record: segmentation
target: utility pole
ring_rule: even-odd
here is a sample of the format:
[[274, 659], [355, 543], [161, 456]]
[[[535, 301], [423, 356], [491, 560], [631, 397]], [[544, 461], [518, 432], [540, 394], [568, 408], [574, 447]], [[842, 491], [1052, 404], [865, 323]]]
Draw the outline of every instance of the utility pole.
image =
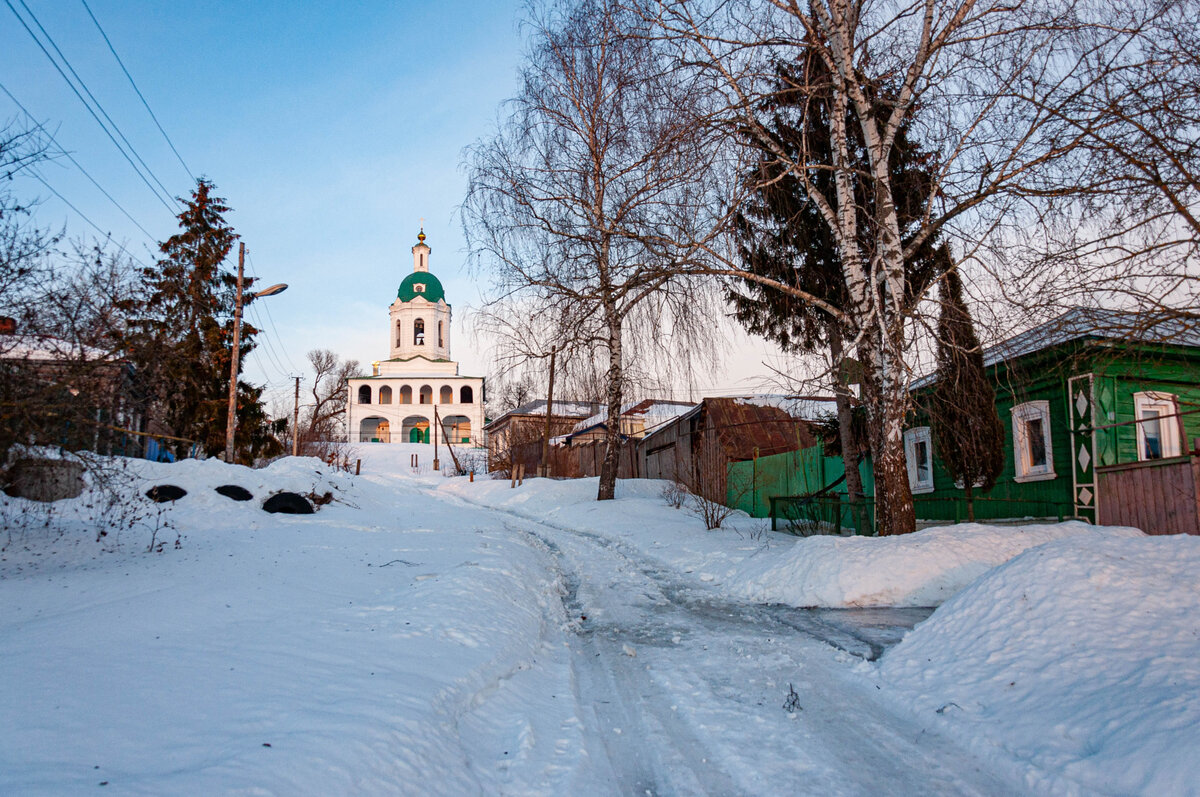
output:
[[231, 464], [234, 460], [238, 380], [240, 347], [240, 338], [243, 292], [243, 279], [245, 250], [244, 243], [239, 242], [239, 249], [234, 325], [231, 358], [231, 373], [228, 406], [225, 461]]
[[553, 390], [557, 347], [552, 345], [549, 376], [549, 383], [546, 410], [546, 419], [541, 459], [538, 469], [538, 476], [549, 477], [551, 473], [549, 458], [549, 448], [551, 429], [551, 418], [553, 402]]
[[295, 388], [293, 426], [293, 433], [292, 456], [298, 456], [299, 428], [298, 422], [299, 402], [299, 389], [301, 377], [295, 376]]
[[439, 471], [438, 446], [438, 432], [440, 424], [437, 405], [434, 405], [434, 427], [432, 430], [433, 439], [435, 450], [435, 454], [433, 462], [433, 471]]

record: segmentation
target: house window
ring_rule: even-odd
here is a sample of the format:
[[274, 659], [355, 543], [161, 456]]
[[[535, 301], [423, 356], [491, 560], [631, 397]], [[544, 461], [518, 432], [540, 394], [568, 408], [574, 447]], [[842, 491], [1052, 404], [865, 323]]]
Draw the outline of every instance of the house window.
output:
[[1015, 480], [1019, 482], [1047, 480], [1055, 478], [1050, 427], [1049, 402], [1044, 400], [1019, 404], [1012, 409], [1012, 423], [1014, 440]]
[[1181, 439], [1179, 425], [1177, 397], [1171, 394], [1152, 392], [1134, 393], [1134, 403], [1137, 434], [1138, 459], [1142, 461], [1180, 456], [1181, 452]]
[[930, 431], [929, 427], [918, 427], [905, 432], [904, 440], [910, 487], [913, 493], [925, 493], [934, 491], [932, 469], [931, 444]]
[[414, 344], [419, 346], [424, 345], [424, 341], [425, 327], [423, 319], [418, 318], [414, 322], [413, 331], [414, 329]]

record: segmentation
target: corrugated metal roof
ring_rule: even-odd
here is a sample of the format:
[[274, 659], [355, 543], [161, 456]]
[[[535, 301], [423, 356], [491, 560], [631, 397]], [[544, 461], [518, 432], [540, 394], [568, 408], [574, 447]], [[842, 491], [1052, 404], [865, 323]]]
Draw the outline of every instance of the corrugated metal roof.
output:
[[796, 418], [780, 407], [748, 403], [738, 398], [721, 397], [703, 399], [704, 428], [715, 431], [727, 456], [734, 461], [752, 459], [756, 454], [762, 456], [790, 451], [810, 446], [816, 443], [807, 420]]
[[[984, 350], [983, 355], [985, 368], [1003, 361], [1010, 361], [1070, 342], [1084, 340], [1104, 340], [1133, 343], [1200, 347], [1200, 317], [1190, 318], [1181, 314], [1165, 314], [1143, 313], [1097, 308], [1075, 307], [1061, 314], [1056, 318], [1013, 336]], [[910, 385], [913, 389], [928, 386], [936, 380], [936, 372], [918, 378]]]

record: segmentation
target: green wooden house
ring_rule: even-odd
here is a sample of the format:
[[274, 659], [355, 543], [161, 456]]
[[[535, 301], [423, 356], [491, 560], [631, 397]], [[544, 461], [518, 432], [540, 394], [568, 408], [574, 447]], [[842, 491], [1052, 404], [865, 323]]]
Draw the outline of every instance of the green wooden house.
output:
[[[976, 520], [1080, 518], [1104, 524], [1137, 526], [1151, 533], [1187, 532], [1200, 534], [1200, 327], [1178, 320], [1156, 320], [1142, 315], [1077, 308], [986, 350], [985, 367], [996, 389], [997, 409], [1004, 427], [1004, 467], [992, 490], [974, 490]], [[825, 530], [854, 529], [862, 533], [871, 525], [868, 496], [866, 522], [853, 518], [847, 510], [840, 461], [817, 448], [731, 465], [730, 480], [750, 480], [761, 488], [734, 504], [754, 515]], [[964, 493], [943, 467], [921, 400], [932, 389], [934, 375], [913, 384], [914, 407], [904, 441], [918, 522], [954, 522], [968, 517]], [[871, 492], [870, 464], [864, 463], [864, 487]]]
[[[1144, 528], [1191, 530], [1179, 512], [1197, 513], [1194, 464], [1188, 454], [1200, 445], [1200, 330], [1178, 320], [1157, 321], [1137, 314], [1077, 308], [985, 351], [985, 367], [996, 389], [997, 409], [1005, 429], [1003, 470], [992, 490], [976, 492], [975, 513], [977, 520], [1034, 517], [1076, 517], [1099, 523], [1127, 523], [1132, 519]], [[933, 384], [932, 376], [914, 385], [915, 410], [904, 438], [918, 520], [965, 520], [963, 493], [942, 467], [920, 400]], [[1190, 495], [1174, 495], [1191, 479]], [[1140, 483], [1143, 489], [1130, 493], [1130, 479]]]

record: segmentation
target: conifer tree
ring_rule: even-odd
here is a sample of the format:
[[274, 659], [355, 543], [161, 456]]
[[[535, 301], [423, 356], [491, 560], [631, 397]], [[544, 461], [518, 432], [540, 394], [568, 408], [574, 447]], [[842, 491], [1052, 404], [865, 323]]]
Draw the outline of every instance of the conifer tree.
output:
[[936, 448], [948, 473], [964, 490], [969, 520], [974, 520], [974, 493], [976, 489], [988, 490], [993, 487], [1003, 465], [1003, 427], [995, 405], [995, 391], [986, 376], [981, 347], [964, 300], [961, 278], [952, 261], [948, 245], [942, 245], [937, 254], [944, 264], [945, 272], [941, 284], [941, 305], [937, 341], [937, 380], [929, 403], [931, 431]]
[[[224, 448], [236, 282], [236, 276], [223, 266], [238, 236], [223, 216], [231, 209], [214, 192], [213, 183], [201, 177], [179, 217], [180, 231], [159, 246], [163, 255], [155, 265], [142, 271], [143, 296], [132, 309], [130, 353], [151, 406], [148, 411], [175, 436], [200, 441], [209, 455], [215, 455]], [[255, 441], [255, 448], [274, 448], [261, 439], [264, 414], [258, 390], [239, 382], [238, 412], [239, 420], [238, 448]], [[240, 363], [253, 348], [257, 329], [243, 321], [240, 344]], [[247, 295], [253, 280], [248, 278], [243, 283]]]
[[[759, 153], [758, 161], [744, 179], [752, 191], [737, 219], [740, 257], [748, 270], [817, 296], [835, 308], [848, 309], [849, 299], [836, 241], [802, 181], [787, 164], [801, 161], [805, 152], [831, 152], [831, 95], [820, 91], [800, 91], [794, 87], [826, 84], [825, 66], [818, 58], [777, 64], [777, 90], [759, 110], [764, 125], [746, 139]], [[743, 279], [743, 290], [732, 289], [730, 297], [736, 319], [749, 331], [773, 341], [788, 351], [811, 352], [827, 347], [835, 364], [856, 353], [844, 350], [844, 338], [837, 320], [823, 309], [774, 288]], [[908, 125], [902, 125], [890, 157], [898, 214], [905, 230], [923, 216], [927, 207], [931, 157], [910, 138]], [[851, 504], [863, 492], [858, 471], [860, 436], [853, 418], [849, 388], [837, 381], [835, 385], [840, 447]], [[906, 264], [906, 288], [910, 301], [926, 288], [933, 277], [933, 245], [922, 246]], [[812, 181], [833, 208], [838, 204], [831, 170], [817, 170], [803, 178]], [[861, 141], [856, 141], [852, 153], [864, 165], [868, 159]], [[856, 191], [860, 203], [871, 204], [873, 198]]]

